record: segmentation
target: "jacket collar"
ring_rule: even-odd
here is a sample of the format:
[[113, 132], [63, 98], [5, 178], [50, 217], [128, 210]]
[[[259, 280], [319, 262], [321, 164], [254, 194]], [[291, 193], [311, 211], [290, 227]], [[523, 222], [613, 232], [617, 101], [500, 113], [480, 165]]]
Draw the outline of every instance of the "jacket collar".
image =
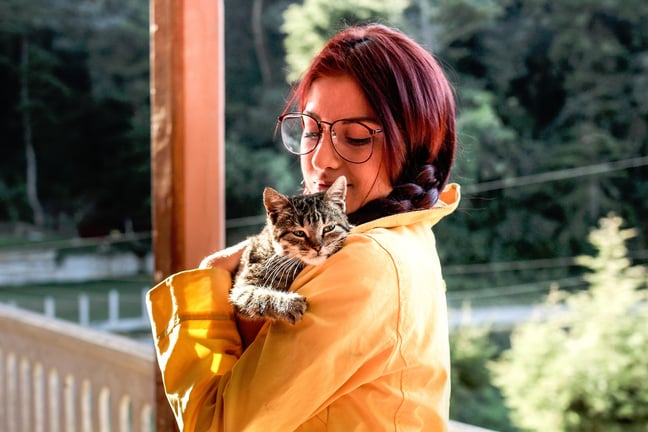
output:
[[352, 228], [351, 233], [362, 233], [370, 230], [374, 228], [392, 228], [392, 227], [409, 225], [417, 223], [424, 222], [432, 226], [451, 213], [457, 208], [460, 200], [460, 187], [457, 183], [452, 183], [447, 185], [441, 194], [436, 204], [430, 209], [408, 212], [379, 218], [356, 226]]

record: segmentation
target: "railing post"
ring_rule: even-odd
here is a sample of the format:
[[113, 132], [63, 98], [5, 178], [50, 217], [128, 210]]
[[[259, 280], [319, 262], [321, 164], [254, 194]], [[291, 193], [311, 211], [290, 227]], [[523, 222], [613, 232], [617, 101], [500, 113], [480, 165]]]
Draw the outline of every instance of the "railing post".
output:
[[118, 323], [120, 314], [119, 311], [120, 306], [119, 301], [119, 292], [113, 289], [108, 292], [108, 321], [109, 325], [113, 325]]
[[47, 296], [44, 300], [44, 315], [51, 318], [55, 318], [56, 313], [55, 302], [54, 298], [51, 296]]
[[142, 288], [141, 297], [141, 318], [146, 319], [148, 315], [148, 312], [146, 302], [146, 295], [149, 289], [148, 287], [143, 289]]
[[87, 294], [82, 293], [78, 295], [79, 320], [79, 324], [85, 327], [89, 326], [90, 320], [90, 302], [89, 298]]

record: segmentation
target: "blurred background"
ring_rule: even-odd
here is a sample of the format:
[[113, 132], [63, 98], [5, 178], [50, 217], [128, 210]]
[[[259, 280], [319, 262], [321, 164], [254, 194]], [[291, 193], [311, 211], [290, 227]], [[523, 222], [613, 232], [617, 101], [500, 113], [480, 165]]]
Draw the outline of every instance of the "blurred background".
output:
[[[497, 430], [648, 430], [647, 364], [640, 350], [648, 345], [648, 333], [643, 329], [648, 236], [648, 3], [628, 0], [387, 0], [225, 0], [226, 140], [226, 224], [228, 245], [258, 231], [264, 222], [261, 194], [266, 185], [287, 193], [299, 192], [299, 163], [273, 139], [274, 125], [293, 82], [328, 37], [348, 23], [376, 22], [397, 26], [431, 51], [443, 65], [456, 90], [460, 145], [451, 181], [462, 184], [463, 197], [459, 210], [435, 228], [446, 279], [453, 332], [453, 418]], [[149, 75], [149, 0], [1, 0], [0, 5], [0, 302], [89, 325], [116, 318], [131, 319], [137, 324], [99, 327], [137, 338], [147, 338], [140, 298], [152, 282]], [[557, 310], [589, 311], [590, 315], [549, 314]], [[593, 352], [565, 349], [585, 345]], [[539, 309], [544, 319], [532, 321]]]

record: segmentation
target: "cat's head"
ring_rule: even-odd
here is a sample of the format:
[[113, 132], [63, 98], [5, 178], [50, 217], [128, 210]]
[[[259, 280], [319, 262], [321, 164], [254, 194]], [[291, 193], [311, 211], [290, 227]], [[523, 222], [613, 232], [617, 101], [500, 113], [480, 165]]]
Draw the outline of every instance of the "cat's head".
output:
[[350, 227], [346, 214], [346, 178], [341, 176], [325, 191], [312, 194], [289, 197], [282, 194], [271, 188], [266, 188], [264, 192], [264, 203], [268, 216], [268, 222], [272, 231], [275, 252], [279, 255], [286, 255], [299, 259], [306, 264], [318, 265], [342, 247], [343, 242], [349, 231]]

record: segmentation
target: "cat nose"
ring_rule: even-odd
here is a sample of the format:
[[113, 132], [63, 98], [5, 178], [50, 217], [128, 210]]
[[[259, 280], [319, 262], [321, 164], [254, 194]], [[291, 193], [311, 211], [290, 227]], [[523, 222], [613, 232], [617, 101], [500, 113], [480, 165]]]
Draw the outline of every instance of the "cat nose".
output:
[[313, 246], [313, 249], [317, 252], [319, 253], [322, 247], [322, 245], [321, 244], [317, 244]]

